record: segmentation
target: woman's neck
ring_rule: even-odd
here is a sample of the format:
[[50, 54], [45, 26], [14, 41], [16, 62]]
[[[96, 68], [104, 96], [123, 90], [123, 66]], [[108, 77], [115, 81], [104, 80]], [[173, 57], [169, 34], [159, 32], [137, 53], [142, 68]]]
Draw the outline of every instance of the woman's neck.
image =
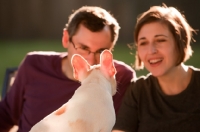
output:
[[161, 87], [161, 89], [165, 94], [170, 95], [175, 95], [180, 93], [186, 89], [191, 79], [192, 74], [192, 70], [188, 67], [183, 64], [180, 65], [175, 67], [170, 71], [170, 72], [163, 76], [157, 77], [159, 83]]

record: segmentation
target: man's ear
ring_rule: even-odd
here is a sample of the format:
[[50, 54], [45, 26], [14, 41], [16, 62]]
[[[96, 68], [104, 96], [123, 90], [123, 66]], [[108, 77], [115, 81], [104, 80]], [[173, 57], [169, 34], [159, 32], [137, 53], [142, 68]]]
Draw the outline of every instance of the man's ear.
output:
[[69, 35], [68, 31], [64, 28], [63, 30], [62, 43], [62, 44], [64, 48], [68, 48], [69, 39]]
[[78, 54], [74, 54], [72, 57], [71, 62], [73, 69], [73, 74], [74, 78], [80, 81], [86, 77], [87, 75], [88, 70], [89, 72], [90, 66], [86, 60], [80, 55]]

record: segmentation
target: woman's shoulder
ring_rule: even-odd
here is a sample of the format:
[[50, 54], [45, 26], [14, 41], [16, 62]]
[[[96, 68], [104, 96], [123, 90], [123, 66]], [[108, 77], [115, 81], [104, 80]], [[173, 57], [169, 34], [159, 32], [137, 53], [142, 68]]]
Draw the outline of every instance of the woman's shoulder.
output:
[[199, 80], [200, 78], [200, 68], [197, 68], [193, 66], [188, 66], [191, 70], [192, 68], [193, 74], [193, 79], [195, 79]]
[[146, 74], [148, 75], [143, 75], [137, 78], [132, 80], [132, 84], [134, 89], [138, 91], [138, 90], [141, 91], [146, 90], [144, 89], [149, 90], [153, 87], [155, 87], [156, 84], [157, 86], [157, 79], [150, 73]]
[[198, 73], [200, 73], [200, 68], [197, 68], [193, 66], [187, 66], [195, 72]]
[[148, 95], [148, 97], [153, 95], [151, 94], [154, 93], [155, 93], [157, 89], [158, 86], [157, 79], [150, 73], [145, 76], [141, 76], [136, 79], [132, 80], [132, 82], [129, 88], [133, 96], [135, 96], [135, 98], [139, 99], [141, 97], [147, 98]]
[[194, 77], [198, 76], [200, 79], [200, 68], [199, 68], [192, 66], [186, 66], [189, 68], [193, 71], [193, 77]]
[[151, 81], [155, 81], [156, 78], [154, 77], [153, 76], [151, 73], [146, 74], [148, 75], [142, 75], [137, 78], [132, 80], [135, 84], [147, 84], [153, 82]]

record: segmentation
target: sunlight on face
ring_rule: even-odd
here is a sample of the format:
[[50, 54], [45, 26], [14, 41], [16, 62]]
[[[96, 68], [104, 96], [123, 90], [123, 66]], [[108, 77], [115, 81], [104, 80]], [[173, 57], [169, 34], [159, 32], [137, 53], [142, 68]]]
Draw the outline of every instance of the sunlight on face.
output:
[[[72, 40], [73, 42], [70, 47], [71, 47], [69, 51], [68, 51], [70, 56], [76, 53], [81, 55], [87, 60], [90, 65], [98, 64], [100, 59], [100, 55], [101, 51], [105, 50], [106, 49], [111, 49], [113, 43], [111, 41], [111, 32], [108, 26], [104, 27], [104, 29], [98, 32], [93, 32], [89, 30], [81, 24], [77, 32], [72, 38], [74, 40]], [[87, 55], [86, 53], [87, 51]]]
[[144, 64], [144, 65], [147, 69], [150, 72], [155, 76], [162, 76], [166, 74], [172, 70], [175, 66], [177, 55], [175, 43], [175, 40], [172, 34], [169, 30], [167, 26], [159, 22], [153, 22], [151, 23], [150, 23], [143, 25], [139, 32], [138, 36], [137, 45], [138, 50], [138, 54], [141, 60]]

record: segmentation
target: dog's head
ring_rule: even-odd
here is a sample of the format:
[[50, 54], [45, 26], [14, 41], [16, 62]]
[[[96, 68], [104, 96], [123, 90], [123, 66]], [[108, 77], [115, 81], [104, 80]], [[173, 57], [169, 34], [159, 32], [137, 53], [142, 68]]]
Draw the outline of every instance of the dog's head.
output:
[[73, 72], [74, 78], [80, 81], [81, 83], [84, 79], [88, 78], [87, 77], [90, 73], [93, 68], [98, 67], [105, 78], [111, 82], [112, 90], [112, 92], [113, 96], [116, 92], [116, 82], [115, 78], [116, 70], [114, 66], [113, 57], [112, 53], [108, 50], [105, 50], [101, 53], [100, 58], [100, 64], [96, 66], [90, 66], [86, 60], [80, 55], [79, 54], [75, 54], [72, 56], [71, 63], [73, 68]]

